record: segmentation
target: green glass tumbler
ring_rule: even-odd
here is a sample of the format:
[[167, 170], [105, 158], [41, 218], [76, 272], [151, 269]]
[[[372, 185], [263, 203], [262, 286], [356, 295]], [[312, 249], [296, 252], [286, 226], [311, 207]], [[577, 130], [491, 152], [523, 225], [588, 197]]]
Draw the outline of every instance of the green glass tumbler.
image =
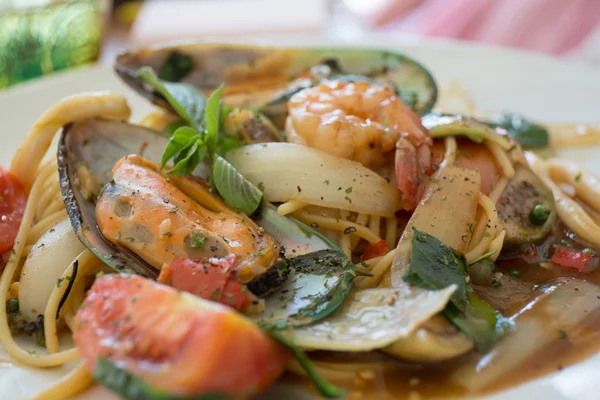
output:
[[98, 57], [101, 47], [109, 0], [63, 0], [59, 1], [37, 0], [0, 0], [0, 89], [42, 75], [95, 61]]

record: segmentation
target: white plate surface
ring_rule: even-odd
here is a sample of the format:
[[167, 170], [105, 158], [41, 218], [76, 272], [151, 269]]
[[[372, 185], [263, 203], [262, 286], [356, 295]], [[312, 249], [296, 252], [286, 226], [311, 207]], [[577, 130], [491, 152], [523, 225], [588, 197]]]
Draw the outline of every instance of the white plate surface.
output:
[[[600, 123], [600, 70], [589, 65], [560, 60], [537, 54], [447, 41], [403, 42], [380, 36], [357, 42], [336, 44], [399, 50], [417, 59], [430, 69], [438, 81], [458, 81], [473, 96], [478, 109], [517, 111], [539, 121]], [[123, 85], [108, 66], [96, 66], [58, 74], [11, 88], [0, 93], [0, 163], [8, 165], [12, 156], [36, 118], [46, 109], [64, 97], [80, 92], [109, 90], [126, 96], [133, 110], [133, 119], [137, 120], [152, 108], [147, 102]], [[600, 398], [600, 353], [579, 364], [501, 393], [485, 397], [485, 400], [517, 400], [534, 399], [557, 400], [595, 400]], [[0, 399], [9, 400], [32, 396], [68, 370], [63, 368], [40, 372], [12, 365], [0, 347]], [[600, 173], [600, 152], [595, 149], [579, 149], [560, 152], [565, 156], [576, 159], [594, 171]], [[278, 387], [268, 393], [266, 398], [311, 398], [292, 389]], [[285, 43], [302, 46], [333, 45], [322, 40], [288, 39]], [[115, 398], [102, 389], [96, 389], [80, 397], [87, 399]], [[283, 44], [269, 38], [258, 42]]]

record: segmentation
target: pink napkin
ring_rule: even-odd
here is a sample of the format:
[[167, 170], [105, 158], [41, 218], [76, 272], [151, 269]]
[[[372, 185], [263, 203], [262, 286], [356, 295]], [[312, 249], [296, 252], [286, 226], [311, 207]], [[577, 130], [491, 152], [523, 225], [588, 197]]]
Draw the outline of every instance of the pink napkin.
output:
[[[531, 49], [560, 55], [579, 46], [600, 21], [600, 0], [378, 0], [374, 4], [378, 5], [363, 13], [366, 19], [376, 26], [387, 25], [385, 29], [424, 35], [448, 37]], [[359, 0], [345, 0], [351, 8]]]

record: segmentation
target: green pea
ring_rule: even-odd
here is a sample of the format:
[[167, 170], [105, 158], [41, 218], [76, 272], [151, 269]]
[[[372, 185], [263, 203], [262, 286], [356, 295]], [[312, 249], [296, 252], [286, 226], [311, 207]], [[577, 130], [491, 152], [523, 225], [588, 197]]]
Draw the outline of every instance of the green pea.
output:
[[9, 314], [17, 314], [19, 311], [19, 303], [18, 299], [13, 298], [6, 301], [6, 312]]
[[545, 207], [539, 204], [533, 208], [533, 209], [530, 214], [530, 218], [531, 222], [535, 225], [542, 225], [546, 222], [549, 217], [550, 213], [550, 211], [545, 208]]

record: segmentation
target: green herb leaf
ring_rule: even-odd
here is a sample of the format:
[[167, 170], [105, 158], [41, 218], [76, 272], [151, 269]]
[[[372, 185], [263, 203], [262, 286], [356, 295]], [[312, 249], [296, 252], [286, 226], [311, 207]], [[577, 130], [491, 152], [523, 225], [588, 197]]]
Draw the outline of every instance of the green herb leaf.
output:
[[221, 135], [217, 144], [216, 153], [221, 156], [224, 156], [227, 152], [231, 150], [242, 146], [242, 143], [239, 138], [231, 136], [225, 135]]
[[457, 289], [451, 297], [451, 301], [459, 311], [465, 311], [467, 303], [465, 277], [467, 273], [466, 265], [457, 258], [451, 250], [436, 238], [413, 227], [412, 250], [412, 256], [410, 265], [407, 274], [404, 279], [415, 285], [417, 277], [423, 282], [426, 282], [428, 288], [443, 289], [453, 284], [457, 285]]
[[205, 119], [204, 124], [206, 128], [206, 142], [211, 155], [215, 153], [217, 149], [217, 144], [219, 141], [219, 135], [220, 131], [219, 127], [220, 117], [220, 109], [221, 105], [220, 98], [223, 87], [223, 85], [221, 85], [212, 93], [207, 102], [206, 106]]
[[188, 74], [192, 69], [194, 64], [191, 56], [174, 51], [169, 56], [160, 70], [158, 75], [160, 79], [172, 82], [178, 82]]
[[227, 204], [238, 211], [248, 215], [252, 214], [259, 207], [262, 197], [262, 192], [235, 169], [232, 165], [219, 155], [216, 155], [215, 157], [211, 175], [217, 189]]
[[560, 329], [559, 330], [559, 335], [561, 339], [567, 339], [568, 337], [568, 335], [564, 330]]
[[191, 126], [201, 131], [201, 128], [206, 104], [206, 100], [202, 93], [190, 85], [186, 84], [161, 81], [150, 67], [142, 67], [137, 72], [138, 78], [160, 93], [167, 101], [173, 110]]
[[185, 151], [180, 152], [175, 158], [175, 166], [167, 172], [169, 174], [185, 176], [190, 175], [197, 165], [208, 156], [208, 150], [205, 144], [201, 138], [195, 140], [191, 146]]
[[329, 399], [335, 399], [345, 397], [347, 393], [329, 382], [322, 376], [318, 372], [313, 366], [312, 363], [304, 351], [297, 347], [292, 341], [288, 339], [280, 332], [276, 330], [267, 330], [266, 332], [274, 339], [288, 349], [293, 355], [298, 363], [306, 373], [322, 397]]
[[466, 282], [468, 274], [466, 259], [461, 255], [454, 254], [449, 248], [436, 238], [413, 228], [412, 251], [411, 263], [404, 280], [416, 285], [432, 290], [439, 290], [454, 284], [459, 287], [446, 307], [445, 314], [453, 323], [475, 342], [477, 350], [484, 353], [503, 332], [507, 322], [501, 315], [475, 293], [471, 284]]
[[182, 119], [178, 119], [168, 123], [164, 128], [163, 130], [170, 135], [173, 135], [177, 130], [178, 129], [185, 126], [188, 126], [186, 122]]
[[452, 304], [449, 304], [444, 311], [447, 317], [464, 333], [469, 337], [474, 340], [477, 350], [482, 353], [485, 353], [502, 333], [509, 322], [504, 318], [486, 302], [477, 295], [469, 284], [467, 292], [468, 303], [466, 311], [463, 313], [459, 312]]
[[193, 232], [190, 235], [190, 243], [191, 247], [196, 248], [203, 248], [205, 243], [207, 240], [207, 238], [197, 233]]
[[251, 391], [244, 393], [231, 394], [210, 392], [192, 396], [179, 395], [153, 388], [142, 378], [137, 376], [107, 359], [100, 356], [97, 361], [92, 375], [93, 379], [112, 391], [127, 399], [172, 400], [231, 400], [235, 398], [252, 398], [256, 393]]
[[166, 164], [180, 153], [190, 148], [194, 143], [200, 137], [196, 131], [190, 127], [185, 126], [177, 129], [171, 137], [163, 153], [161, 161], [161, 169], [165, 167]]
[[513, 138], [525, 149], [540, 148], [547, 147], [549, 144], [549, 135], [547, 129], [542, 126], [531, 121], [518, 114], [502, 114], [493, 120], [489, 121], [488, 125], [495, 126], [500, 126], [506, 129]]

